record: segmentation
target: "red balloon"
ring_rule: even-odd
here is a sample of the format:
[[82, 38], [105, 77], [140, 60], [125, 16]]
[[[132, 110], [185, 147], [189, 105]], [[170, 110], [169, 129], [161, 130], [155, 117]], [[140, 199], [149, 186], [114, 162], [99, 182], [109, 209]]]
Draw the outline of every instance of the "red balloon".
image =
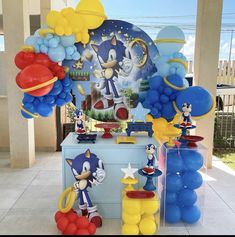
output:
[[57, 224], [57, 228], [61, 231], [63, 232], [67, 227], [69, 225], [69, 221], [66, 217], [62, 217], [58, 220]]
[[88, 227], [88, 230], [91, 235], [95, 234], [96, 232], [96, 225], [94, 223], [90, 223]]
[[86, 229], [78, 229], [75, 234], [78, 235], [90, 235], [89, 231]]
[[54, 217], [56, 222], [58, 222], [58, 221], [61, 217], [65, 216], [64, 213], [60, 212], [62, 211], [58, 211], [56, 212]]
[[76, 221], [78, 216], [77, 215], [76, 213], [72, 212], [66, 215], [66, 216], [69, 220], [71, 222], [75, 222]]
[[[42, 65], [38, 64], [32, 64], [23, 69], [21, 73], [19, 78], [17, 80], [17, 84], [20, 88], [25, 89], [37, 86], [50, 80], [54, 77], [51, 71], [46, 67]], [[54, 83], [52, 83], [39, 89], [35, 89], [31, 91], [27, 91], [27, 93], [33, 96], [43, 96], [49, 93], [53, 87]]]
[[22, 52], [17, 53], [14, 60], [16, 65], [19, 69], [23, 69], [29, 65], [32, 64], [35, 58], [35, 53], [31, 52], [26, 52], [20, 51]]
[[47, 67], [48, 69], [52, 64], [52, 62], [46, 54], [42, 53], [37, 53], [39, 54], [36, 54], [35, 58], [34, 63], [39, 64], [40, 64]]
[[21, 72], [19, 72], [16, 76], [16, 84], [19, 85], [20, 81], [20, 76]]
[[87, 229], [89, 225], [89, 221], [87, 217], [83, 216], [81, 216], [77, 218], [76, 223], [77, 227], [80, 229]]
[[73, 223], [69, 223], [66, 228], [63, 232], [64, 235], [74, 235], [77, 231], [77, 226]]

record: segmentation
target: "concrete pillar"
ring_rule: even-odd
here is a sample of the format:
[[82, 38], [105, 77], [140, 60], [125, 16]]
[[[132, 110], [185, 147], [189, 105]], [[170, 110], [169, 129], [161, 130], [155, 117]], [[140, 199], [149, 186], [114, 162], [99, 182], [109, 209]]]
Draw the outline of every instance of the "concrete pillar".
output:
[[[57, 138], [56, 131], [56, 124], [55, 109], [54, 109], [53, 113], [50, 117], [44, 118], [46, 117], [40, 117], [36, 119], [35, 120], [35, 139], [36, 151], [56, 151], [56, 136]], [[40, 20], [41, 26], [45, 24], [46, 24], [46, 17], [48, 13], [51, 9], [51, 1], [47, 0], [40, 0]]]
[[[194, 84], [201, 86], [208, 90], [213, 96], [216, 96], [217, 71], [219, 56], [220, 35], [221, 27], [222, 8], [223, 2], [222, 0], [198, 0], [197, 11], [196, 34], [195, 50], [194, 65]], [[197, 122], [196, 134], [204, 137], [203, 144], [208, 148], [207, 159], [207, 163], [208, 169], [212, 167], [213, 136], [214, 134], [214, 118], [215, 120], [214, 114], [209, 117]]]
[[32, 119], [28, 120], [22, 117], [20, 111], [20, 107], [22, 99], [23, 93], [20, 91], [15, 82], [15, 77], [19, 70], [18, 70], [14, 64], [14, 58], [16, 54], [24, 43], [24, 39], [28, 36], [30, 31], [29, 18], [29, 4], [28, 0], [2, 0], [3, 16], [3, 24], [5, 43], [5, 78], [7, 82], [8, 109], [9, 123], [10, 147], [11, 163], [11, 168], [27, 168], [32, 166], [35, 161], [35, 153], [34, 130], [34, 120]]

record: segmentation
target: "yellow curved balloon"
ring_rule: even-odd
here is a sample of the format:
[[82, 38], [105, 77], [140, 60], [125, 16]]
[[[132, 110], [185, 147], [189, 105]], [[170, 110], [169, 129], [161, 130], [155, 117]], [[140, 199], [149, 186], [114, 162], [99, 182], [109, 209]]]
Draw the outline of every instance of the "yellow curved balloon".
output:
[[77, 88], [79, 93], [82, 95], [86, 95], [86, 92], [85, 92], [83, 87], [79, 84], [77, 84]]
[[52, 10], [52, 11], [49, 12], [46, 17], [46, 21], [47, 25], [51, 28], [55, 28], [57, 22], [60, 18], [61, 17], [60, 12]]
[[49, 28], [45, 29], [41, 29], [38, 31], [39, 35], [43, 37], [48, 33], [49, 33], [53, 34], [54, 32], [54, 30]]
[[[60, 196], [58, 205], [59, 209], [62, 213], [66, 213], [70, 211], [74, 204], [76, 198], [76, 194], [74, 190], [73, 191], [73, 187], [68, 187], [68, 188], [64, 190]], [[63, 207], [63, 203], [65, 199], [66, 198], [66, 202], [65, 207]], [[65, 197], [67, 196], [67, 198]]]

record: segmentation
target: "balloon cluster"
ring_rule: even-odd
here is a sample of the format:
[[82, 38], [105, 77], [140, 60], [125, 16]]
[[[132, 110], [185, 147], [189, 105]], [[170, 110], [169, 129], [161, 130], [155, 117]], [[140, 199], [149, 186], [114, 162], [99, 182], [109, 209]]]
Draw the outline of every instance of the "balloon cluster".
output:
[[30, 46], [32, 46], [35, 52], [38, 53], [44, 53], [48, 55], [50, 59], [54, 62], [61, 62], [65, 59], [70, 60], [77, 60], [80, 58], [80, 54], [77, 49], [75, 45], [75, 38], [74, 34], [72, 34], [68, 36], [59, 36], [54, 34], [48, 33], [43, 36], [45, 37], [39, 36], [37, 32], [36, 31], [34, 36], [29, 36], [25, 41], [25, 45]]
[[213, 110], [215, 105], [213, 98], [208, 91], [198, 86], [188, 87], [188, 83], [185, 77], [187, 67], [186, 58], [183, 54], [179, 52], [185, 42], [185, 38], [182, 30], [174, 26], [168, 26], [159, 31], [156, 41], [155, 42], [159, 52], [158, 56], [154, 58], [154, 63], [158, 71], [148, 79], [149, 90], [141, 93], [140, 94], [139, 98], [144, 107], [151, 110], [150, 113], [155, 120], [162, 118], [169, 122], [173, 120], [177, 112], [182, 112], [181, 108], [183, 103], [191, 103], [193, 109], [192, 116], [203, 117]]
[[72, 88], [72, 81], [68, 76], [67, 78], [63, 67], [54, 62], [52, 62], [46, 54], [40, 53], [28, 52], [20, 51], [15, 57], [15, 64], [21, 71], [17, 74], [16, 79], [16, 83], [21, 89], [24, 93], [24, 96], [22, 102], [21, 112], [23, 116], [28, 119], [40, 116], [47, 117], [51, 115], [53, 111], [53, 106], [62, 106], [72, 101], [72, 96], [70, 92]]
[[62, 233], [62, 235], [94, 235], [96, 231], [96, 227], [94, 223], [89, 222], [89, 220], [87, 217], [83, 216], [78, 216], [76, 212], [72, 209], [67, 213], [63, 213], [59, 211], [57, 211], [55, 215], [55, 220], [57, 225], [58, 231], [59, 229]]
[[83, 42], [81, 43], [86, 44], [89, 42], [90, 38], [88, 31], [90, 29], [95, 29], [99, 27], [103, 22], [106, 18], [103, 7], [99, 0], [81, 0], [78, 4], [75, 10], [72, 8], [65, 8], [60, 11], [50, 11], [46, 18], [46, 22], [50, 30], [53, 30], [54, 33], [60, 36], [68, 36], [74, 33], [76, 42]]
[[197, 200], [197, 195], [194, 189], [198, 189], [201, 186], [203, 182], [201, 174], [197, 171], [203, 166], [203, 156], [197, 150], [191, 149], [183, 149], [179, 150], [173, 149], [167, 150], [167, 168], [166, 173], [165, 196], [165, 220], [170, 223], [176, 223], [181, 220], [187, 223], [191, 224], [196, 222], [200, 219], [201, 215], [200, 209], [195, 204]]

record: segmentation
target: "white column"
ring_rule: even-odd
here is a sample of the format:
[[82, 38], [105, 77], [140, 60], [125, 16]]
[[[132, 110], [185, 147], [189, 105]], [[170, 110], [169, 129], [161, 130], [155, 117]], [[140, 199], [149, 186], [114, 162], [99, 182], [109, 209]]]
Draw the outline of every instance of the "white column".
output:
[[[194, 84], [201, 86], [208, 90], [213, 96], [216, 96], [217, 71], [219, 56], [220, 35], [221, 27], [222, 8], [223, 2], [222, 0], [198, 0], [197, 9], [196, 37], [195, 47], [194, 68]], [[215, 120], [214, 114], [209, 117], [197, 122], [196, 134], [204, 137], [203, 144], [208, 148], [207, 159], [207, 163], [208, 169], [212, 167], [213, 136], [214, 134], [214, 118]]]
[[40, 0], [40, 18], [41, 26], [45, 24], [46, 24], [46, 17], [49, 12], [51, 9], [51, 1], [49, 0]]
[[25, 37], [29, 36], [30, 29], [29, 22], [29, 4], [28, 0], [2, 0], [3, 16], [3, 23], [5, 43], [5, 78], [7, 82], [8, 109], [9, 121], [10, 148], [11, 162], [11, 167], [16, 168], [24, 168], [31, 167], [35, 161], [35, 153], [34, 130], [34, 123], [33, 119], [29, 120], [22, 117], [20, 111], [20, 107], [22, 99], [23, 94], [17, 86], [15, 82], [15, 77], [19, 70], [18, 70], [14, 64], [14, 58], [17, 52], [19, 52], [22, 45], [23, 45]]

